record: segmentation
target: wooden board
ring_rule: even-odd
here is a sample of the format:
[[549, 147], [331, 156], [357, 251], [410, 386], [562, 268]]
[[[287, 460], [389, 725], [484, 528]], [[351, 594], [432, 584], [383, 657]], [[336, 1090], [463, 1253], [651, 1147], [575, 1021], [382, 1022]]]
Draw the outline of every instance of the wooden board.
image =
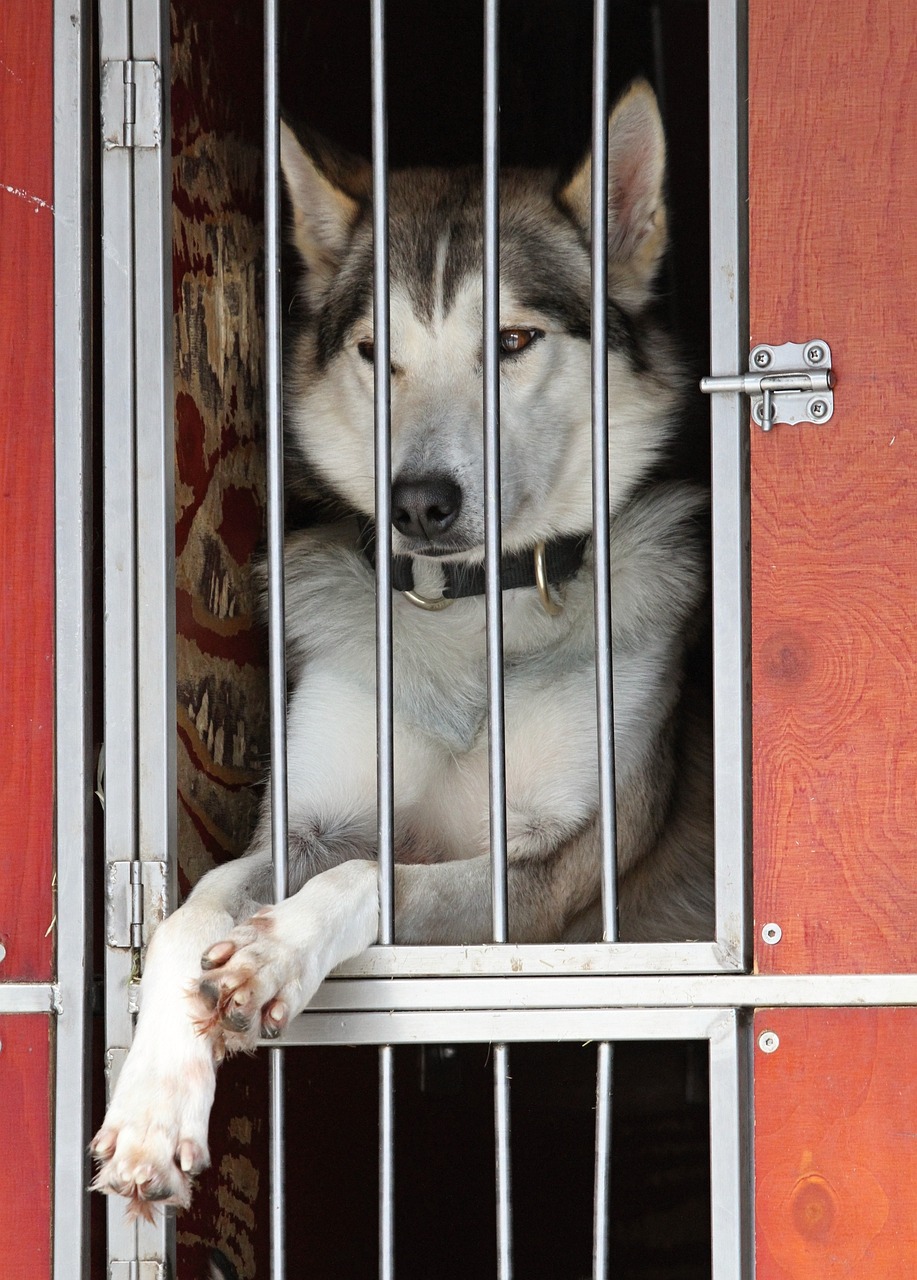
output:
[[0, 1162], [0, 1275], [5, 1280], [49, 1280], [51, 1269], [51, 1164], [50, 1151], [51, 1131], [49, 1087], [49, 1017], [45, 1015], [12, 1015], [0, 1018], [0, 1117], [7, 1140], [4, 1144], [6, 1155]]
[[0, 563], [3, 567], [0, 614], [4, 676], [0, 685], [0, 731], [3, 737], [4, 767], [0, 774], [0, 941], [7, 954], [0, 967], [0, 980], [48, 980], [51, 976], [52, 951], [53, 713], [54, 534], [52, 15], [51, 0], [37, 0], [32, 4], [0, 4], [0, 392]]
[[[757, 965], [764, 972], [906, 971], [917, 967], [917, 733], [917, 434], [915, 424], [914, 280], [917, 276], [917, 104], [914, 12], [893, 0], [839, 0], [827, 9], [804, 0], [752, 0], [750, 7], [750, 281], [752, 342], [829, 341], [838, 378], [835, 416], [829, 424], [752, 430], [752, 529], [755, 921]], [[772, 920], [784, 931], [778, 946], [763, 945], [759, 929]]]
[[779, 1047], [771, 1054], [755, 1049], [755, 1115], [757, 1280], [889, 1280], [917, 1275], [917, 1039], [917, 1009], [799, 1009], [757, 1012], [755, 1039], [766, 1029], [778, 1033]]

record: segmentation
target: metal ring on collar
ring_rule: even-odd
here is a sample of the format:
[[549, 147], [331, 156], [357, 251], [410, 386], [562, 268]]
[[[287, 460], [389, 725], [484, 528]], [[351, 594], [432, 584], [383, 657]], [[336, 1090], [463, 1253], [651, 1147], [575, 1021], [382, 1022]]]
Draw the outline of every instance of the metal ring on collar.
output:
[[556, 616], [562, 613], [564, 609], [563, 603], [555, 600], [551, 595], [547, 574], [545, 541], [541, 540], [537, 543], [534, 549], [534, 565], [536, 584], [542, 605], [546, 612], [551, 616]]
[[450, 597], [442, 596], [438, 598], [427, 598], [412, 590], [406, 590], [402, 592], [403, 596], [413, 604], [418, 607], [428, 611], [440, 611], [455, 603], [454, 598]]

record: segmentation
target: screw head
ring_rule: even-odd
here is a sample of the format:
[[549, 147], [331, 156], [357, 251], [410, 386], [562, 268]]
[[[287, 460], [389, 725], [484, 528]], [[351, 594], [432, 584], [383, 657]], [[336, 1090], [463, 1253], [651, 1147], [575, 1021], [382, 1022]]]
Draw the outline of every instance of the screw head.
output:
[[771, 922], [766, 924], [762, 927], [761, 934], [763, 941], [768, 944], [773, 945], [779, 942], [782, 937], [782, 930], [778, 923]]
[[766, 368], [771, 364], [772, 358], [772, 354], [766, 348], [762, 348], [755, 351], [753, 358], [754, 364], [759, 368]]
[[825, 357], [825, 348], [818, 344], [812, 344], [805, 350], [804, 355], [807, 362], [814, 365], [822, 363]]
[[817, 420], [826, 416], [828, 411], [828, 405], [823, 399], [815, 399], [808, 405], [809, 411], [813, 418]]
[[775, 1052], [779, 1046], [779, 1036], [775, 1032], [767, 1030], [761, 1033], [758, 1039], [758, 1046], [761, 1051], [769, 1054]]

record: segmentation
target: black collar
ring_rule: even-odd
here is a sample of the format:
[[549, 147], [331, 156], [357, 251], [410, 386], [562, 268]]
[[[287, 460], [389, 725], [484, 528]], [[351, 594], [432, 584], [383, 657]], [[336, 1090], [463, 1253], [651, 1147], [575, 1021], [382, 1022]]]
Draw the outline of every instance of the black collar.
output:
[[[574, 577], [581, 567], [590, 534], [560, 536], [544, 544], [545, 575], [549, 584], [558, 586]], [[449, 600], [484, 595], [486, 587], [485, 565], [459, 562], [438, 562], [443, 576], [442, 599]], [[501, 561], [501, 584], [503, 590], [536, 586], [536, 548], [529, 550], [503, 554]], [[395, 554], [392, 559], [392, 586], [398, 592], [414, 592], [413, 557]], [[361, 530], [360, 546], [367, 560], [375, 569], [376, 557], [375, 528], [367, 522]]]

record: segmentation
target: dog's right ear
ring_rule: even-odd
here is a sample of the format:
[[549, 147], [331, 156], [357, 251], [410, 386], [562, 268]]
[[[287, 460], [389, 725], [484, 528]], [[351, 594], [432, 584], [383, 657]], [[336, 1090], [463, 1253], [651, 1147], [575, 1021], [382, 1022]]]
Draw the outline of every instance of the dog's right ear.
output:
[[336, 150], [316, 135], [309, 135], [307, 145], [303, 144], [286, 121], [280, 120], [280, 151], [281, 165], [293, 209], [293, 240], [316, 285], [320, 288], [337, 270], [351, 230], [368, 200], [371, 189], [371, 170], [367, 164]]

